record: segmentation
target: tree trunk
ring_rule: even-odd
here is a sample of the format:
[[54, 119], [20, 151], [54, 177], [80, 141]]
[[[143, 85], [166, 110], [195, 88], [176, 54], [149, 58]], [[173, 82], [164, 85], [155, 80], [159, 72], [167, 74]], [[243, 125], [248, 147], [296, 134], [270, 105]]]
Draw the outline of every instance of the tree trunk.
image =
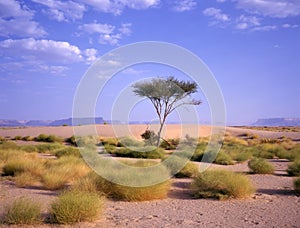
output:
[[161, 138], [161, 134], [164, 124], [164, 120], [161, 124], [160, 122], [160, 127], [158, 133], [157, 132], [158, 137], [157, 142], [157, 147], [159, 147]]

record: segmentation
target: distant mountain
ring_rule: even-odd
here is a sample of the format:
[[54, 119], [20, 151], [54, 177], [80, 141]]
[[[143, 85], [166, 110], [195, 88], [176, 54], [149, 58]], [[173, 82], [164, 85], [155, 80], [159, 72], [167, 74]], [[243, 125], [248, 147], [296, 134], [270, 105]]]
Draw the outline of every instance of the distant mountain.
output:
[[251, 124], [254, 126], [300, 126], [300, 118], [268, 118], [266, 119], [258, 119], [255, 123]]
[[94, 124], [94, 123], [98, 124], [102, 124], [105, 122], [102, 117], [97, 117], [95, 118], [78, 118], [74, 119], [72, 118], [57, 120], [52, 121], [48, 120], [31, 120], [27, 121], [23, 120], [6, 120], [0, 119], [0, 126], [5, 127], [13, 127], [32, 126], [60, 126], [65, 125], [72, 126], [74, 122], [74, 125], [83, 125]]

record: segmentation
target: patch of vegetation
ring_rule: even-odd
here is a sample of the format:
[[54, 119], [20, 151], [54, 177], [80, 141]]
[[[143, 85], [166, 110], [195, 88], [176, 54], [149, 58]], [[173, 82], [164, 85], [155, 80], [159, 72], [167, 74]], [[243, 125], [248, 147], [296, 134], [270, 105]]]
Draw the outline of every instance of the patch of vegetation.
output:
[[101, 210], [103, 206], [103, 199], [99, 198], [98, 194], [84, 192], [74, 191], [66, 192], [59, 196], [58, 200], [54, 202], [51, 206], [51, 218], [52, 222], [62, 224], [71, 224], [79, 222], [87, 221], [89, 222], [93, 221], [98, 217]]
[[289, 165], [287, 171], [290, 176], [300, 176], [300, 160], [296, 161], [293, 162], [293, 163]]
[[127, 157], [134, 158], [153, 159], [162, 159], [164, 156], [164, 150], [160, 148], [144, 147], [137, 147], [135, 148], [131, 148], [134, 150], [132, 150], [128, 148], [121, 148], [115, 151], [114, 154], [118, 157]]
[[248, 163], [248, 167], [249, 167], [251, 172], [257, 174], [272, 174], [274, 173], [274, 169], [273, 165], [265, 160], [266, 159], [260, 158], [252, 158]]
[[215, 198], [221, 200], [231, 198], [245, 198], [249, 196], [254, 193], [254, 188], [251, 183], [249, 179], [244, 175], [235, 173], [230, 171], [220, 170], [208, 170], [198, 174], [195, 178], [191, 186], [192, 189], [196, 198]]
[[[189, 161], [185, 158], [180, 156], [173, 156], [167, 159], [164, 163], [165, 165], [172, 175], [174, 175], [176, 178], [195, 177], [198, 172], [198, 166], [195, 164]], [[183, 165], [183, 169], [182, 167]]]
[[294, 180], [294, 188], [296, 192], [300, 194], [300, 178], [298, 178]]
[[60, 149], [55, 152], [55, 156], [59, 158], [64, 156], [68, 156], [81, 157], [81, 155], [79, 149], [72, 147], [66, 147], [61, 149]]
[[60, 137], [55, 135], [51, 135], [42, 134], [38, 135], [35, 139], [35, 141], [40, 142], [44, 142], [55, 143], [53, 142], [59, 143], [63, 142], [63, 139]]
[[27, 198], [20, 198], [18, 199], [17, 199], [10, 205], [5, 208], [4, 215], [3, 217], [4, 223], [12, 225], [30, 225], [37, 224], [41, 222], [41, 206]]
[[177, 139], [173, 138], [173, 139], [162, 140], [160, 144], [160, 147], [166, 150], [175, 150], [177, 147], [179, 143], [179, 139]]
[[121, 147], [142, 147], [144, 146], [143, 142], [141, 142], [130, 137], [121, 137], [123, 138], [119, 138], [118, 141], [118, 146]]

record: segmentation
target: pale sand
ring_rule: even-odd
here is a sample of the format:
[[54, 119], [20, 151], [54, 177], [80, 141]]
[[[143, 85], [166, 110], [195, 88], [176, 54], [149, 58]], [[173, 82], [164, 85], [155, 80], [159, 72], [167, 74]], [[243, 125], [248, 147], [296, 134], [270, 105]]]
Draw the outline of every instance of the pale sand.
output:
[[[71, 136], [74, 134], [73, 127], [69, 126], [59, 126], [57, 127], [37, 127], [15, 128], [0, 128], [0, 136], [3, 137], [26, 136], [31, 136], [35, 137], [42, 133], [47, 134], [52, 134], [66, 138]], [[104, 137], [122, 137], [131, 135], [133, 137], [137, 139], [141, 139], [140, 135], [147, 129], [148, 125], [95, 125], [99, 136]], [[196, 135], [202, 137], [210, 136], [212, 127], [208, 126], [186, 125], [182, 125], [170, 124], [165, 126], [163, 133], [163, 138], [174, 138], [185, 137], [186, 133], [190, 136], [194, 136]], [[284, 135], [292, 139], [296, 140], [300, 140], [300, 132], [275, 132], [258, 130], [254, 130], [231, 127], [226, 127], [226, 132], [230, 133], [231, 135], [236, 136], [244, 133], [248, 133], [252, 134], [257, 135], [263, 138], [278, 138]], [[76, 126], [76, 134], [92, 134], [95, 129], [93, 125], [88, 126]], [[151, 125], [150, 129], [157, 131], [158, 125]]]
[[[207, 199], [193, 199], [188, 188], [191, 179], [173, 179], [173, 186], [167, 199], [143, 202], [127, 202], [107, 200], [105, 204], [104, 213], [98, 220], [93, 223], [80, 223], [70, 226], [63, 227], [150, 227], [300, 227], [300, 197], [295, 194], [293, 190], [293, 178], [283, 175], [284, 171], [289, 163], [283, 160], [269, 160], [275, 165], [276, 169], [275, 175], [248, 175], [257, 189], [256, 193], [248, 199], [238, 200], [219, 201]], [[2, 213], [4, 205], [8, 204], [14, 199], [21, 196], [27, 196], [41, 203], [43, 207], [43, 212], [47, 212], [50, 204], [57, 196], [56, 192], [47, 191], [35, 189], [24, 189], [16, 188], [10, 181], [5, 181], [0, 184], [1, 189], [0, 198], [0, 214]], [[248, 172], [247, 163], [231, 166], [221, 166], [215, 165], [211, 168], [222, 168], [240, 172]], [[57, 225], [45, 224], [37, 227], [60, 227]]]

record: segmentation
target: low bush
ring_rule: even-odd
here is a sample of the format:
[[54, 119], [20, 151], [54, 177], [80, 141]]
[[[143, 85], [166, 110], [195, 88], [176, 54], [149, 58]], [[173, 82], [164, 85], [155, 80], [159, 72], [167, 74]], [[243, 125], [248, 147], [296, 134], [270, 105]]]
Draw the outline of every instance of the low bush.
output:
[[17, 144], [15, 142], [9, 141], [2, 141], [4, 142], [0, 143], [0, 151], [1, 149], [4, 150], [17, 150], [18, 148]]
[[274, 169], [273, 165], [265, 160], [266, 159], [260, 158], [253, 158], [248, 162], [248, 166], [251, 172], [257, 174], [272, 174], [274, 173]]
[[166, 150], [175, 150], [177, 147], [179, 143], [179, 139], [174, 139], [176, 138], [172, 139], [162, 140], [161, 145], [160, 143], [160, 147]]
[[120, 148], [117, 150], [116, 150], [114, 154], [118, 157], [126, 157], [134, 158], [153, 159], [160, 159], [164, 157], [164, 150], [160, 148], [156, 148], [154, 149], [150, 147], [135, 147], [137, 148], [132, 148], [132, 150], [128, 148]]
[[23, 173], [18, 174], [14, 177], [14, 181], [17, 187], [27, 187], [40, 186], [40, 182], [41, 178], [40, 177], [29, 172], [25, 172]]
[[244, 175], [235, 173], [230, 171], [220, 170], [208, 170], [198, 174], [191, 185], [193, 191], [196, 198], [216, 198], [221, 200], [231, 198], [245, 198], [249, 196], [254, 193], [254, 189], [249, 179]]
[[103, 199], [100, 199], [98, 195], [93, 193], [82, 192], [76, 191], [70, 191], [66, 192], [59, 196], [58, 200], [54, 202], [51, 206], [51, 218], [52, 222], [62, 224], [71, 224], [86, 221], [90, 222], [95, 220], [99, 215], [100, 211], [103, 206]]
[[123, 138], [119, 138], [118, 141], [118, 146], [123, 147], [140, 147], [144, 146], [143, 142], [141, 142], [129, 137], [121, 137]]
[[34, 138], [30, 136], [26, 136], [22, 137], [22, 140], [25, 141], [30, 141], [34, 140]]
[[117, 138], [104, 138], [100, 139], [101, 143], [101, 144], [105, 146], [105, 145], [118, 146], [119, 144], [119, 142]]
[[300, 193], [300, 178], [298, 178], [294, 180], [294, 188], [297, 193]]
[[81, 157], [81, 156], [80, 152], [78, 148], [70, 147], [67, 147], [60, 149], [55, 152], [55, 156], [59, 158], [64, 156], [68, 156]]
[[22, 138], [23, 137], [18, 135], [13, 138], [11, 139], [14, 140], [21, 140]]
[[290, 164], [288, 167], [287, 171], [290, 176], [300, 176], [300, 160], [296, 161]]
[[217, 155], [217, 156], [214, 161], [214, 163], [222, 165], [233, 165], [234, 163], [233, 158], [232, 160], [231, 156], [224, 152], [220, 151]]
[[3, 166], [3, 176], [14, 176], [18, 173], [20, 173], [24, 172], [27, 164], [27, 161], [19, 160], [13, 160], [11, 161], [10, 161]]
[[66, 139], [65, 138], [65, 142], [70, 144], [74, 146], [77, 146], [76, 139], [74, 135], [70, 137]]
[[47, 142], [52, 143], [56, 142], [59, 143], [63, 142], [63, 139], [60, 137], [55, 135], [51, 135], [42, 134], [38, 135], [35, 139], [35, 141], [42, 142]]
[[10, 205], [5, 208], [3, 219], [5, 224], [24, 225], [31, 225], [36, 224], [41, 222], [41, 209], [39, 205], [29, 199], [25, 198], [21, 198], [17, 199]]
[[187, 159], [180, 156], [172, 156], [165, 160], [164, 164], [170, 172], [172, 176], [173, 175], [177, 178], [192, 177], [196, 176], [196, 175], [198, 172], [198, 166], [195, 164], [191, 162]]

